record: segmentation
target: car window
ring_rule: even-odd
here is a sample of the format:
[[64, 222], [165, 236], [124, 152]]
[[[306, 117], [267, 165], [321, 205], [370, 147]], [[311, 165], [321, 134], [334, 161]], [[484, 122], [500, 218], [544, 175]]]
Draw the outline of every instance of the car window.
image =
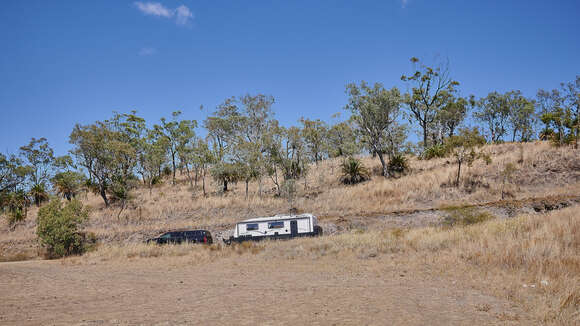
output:
[[171, 238], [171, 233], [166, 233], [162, 235], [158, 238], [167, 239]]
[[178, 238], [183, 236], [182, 233], [183, 232], [172, 232], [171, 235], [172, 238]]

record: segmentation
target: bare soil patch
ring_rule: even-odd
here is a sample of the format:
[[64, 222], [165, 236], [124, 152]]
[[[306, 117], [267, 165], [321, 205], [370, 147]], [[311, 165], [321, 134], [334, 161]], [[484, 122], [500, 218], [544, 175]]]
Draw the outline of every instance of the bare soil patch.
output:
[[534, 320], [518, 306], [506, 300], [496, 298], [472, 287], [468, 281], [447, 278], [426, 268], [412, 269], [385, 257], [367, 260], [346, 261], [344, 266], [332, 258], [316, 259], [274, 259], [265, 264], [263, 259], [250, 255], [242, 255], [200, 265], [186, 257], [177, 260], [161, 258], [134, 261], [123, 264], [113, 263], [75, 265], [66, 261], [38, 261], [7, 263], [0, 264], [0, 292], [2, 296], [0, 307], [0, 323], [8, 325], [70, 324], [87, 325], [116, 324], [222, 324], [231, 323], [245, 325], [313, 324], [318, 325], [386, 325], [475, 325], [535, 324]]

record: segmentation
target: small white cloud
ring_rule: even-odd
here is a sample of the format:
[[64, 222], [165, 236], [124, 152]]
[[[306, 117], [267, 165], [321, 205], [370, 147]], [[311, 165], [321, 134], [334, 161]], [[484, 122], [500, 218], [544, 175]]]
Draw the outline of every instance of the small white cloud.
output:
[[172, 11], [165, 7], [161, 4], [156, 2], [145, 2], [147, 3], [139, 2], [135, 2], [135, 4], [140, 11], [147, 15], [151, 15], [163, 17], [167, 18], [171, 18], [173, 15]]
[[193, 14], [190, 9], [186, 6], [182, 5], [174, 9], [170, 9], [157, 2], [142, 2], [138, 1], [134, 3], [140, 11], [146, 15], [151, 15], [166, 18], [171, 18], [175, 17], [176, 24], [181, 25], [187, 25], [192, 18], [193, 20]]
[[139, 56], [149, 56], [153, 55], [157, 53], [157, 49], [148, 47], [144, 48], [142, 48], [139, 52]]
[[402, 8], [405, 8], [409, 1], [410, 0], [401, 0], [401, 4]]
[[179, 25], [186, 25], [189, 21], [189, 20], [193, 18], [193, 15], [189, 8], [183, 5], [180, 5], [176, 10], [176, 23]]

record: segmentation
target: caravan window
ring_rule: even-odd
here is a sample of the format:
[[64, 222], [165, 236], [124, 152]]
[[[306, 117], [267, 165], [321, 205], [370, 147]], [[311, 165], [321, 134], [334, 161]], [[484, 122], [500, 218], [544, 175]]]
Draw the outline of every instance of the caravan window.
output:
[[271, 229], [279, 229], [284, 228], [284, 223], [283, 221], [279, 221], [277, 222], [269, 222], [268, 224], [268, 228]]
[[251, 231], [258, 230], [259, 228], [257, 223], [253, 224], [246, 224], [246, 229], [247, 231]]

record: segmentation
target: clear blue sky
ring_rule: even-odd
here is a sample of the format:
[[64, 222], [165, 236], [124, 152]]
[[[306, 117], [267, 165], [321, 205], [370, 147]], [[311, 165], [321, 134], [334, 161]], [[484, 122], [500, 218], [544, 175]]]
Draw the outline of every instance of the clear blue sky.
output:
[[302, 116], [328, 120], [333, 113], [340, 112], [346, 101], [345, 84], [357, 81], [382, 82], [386, 87], [398, 86], [406, 90], [399, 76], [411, 72], [410, 56], [416, 56], [428, 62], [438, 55], [449, 58], [453, 77], [460, 82], [463, 95], [485, 96], [491, 90], [503, 91], [518, 89], [533, 97], [538, 88], [553, 88], [580, 73], [580, 1], [443, 1], [421, 0], [345, 1], [140, 1], [51, 1], [3, 0], [0, 7], [0, 152], [15, 152], [32, 137], [46, 137], [60, 156], [69, 149], [68, 136], [75, 123], [88, 123], [110, 117], [113, 110], [125, 112], [135, 109], [151, 123], [177, 109], [183, 110], [185, 118], [203, 120], [207, 113], [199, 110], [200, 104], [210, 111], [227, 97], [259, 92], [274, 95], [276, 116], [285, 125], [293, 124]]

